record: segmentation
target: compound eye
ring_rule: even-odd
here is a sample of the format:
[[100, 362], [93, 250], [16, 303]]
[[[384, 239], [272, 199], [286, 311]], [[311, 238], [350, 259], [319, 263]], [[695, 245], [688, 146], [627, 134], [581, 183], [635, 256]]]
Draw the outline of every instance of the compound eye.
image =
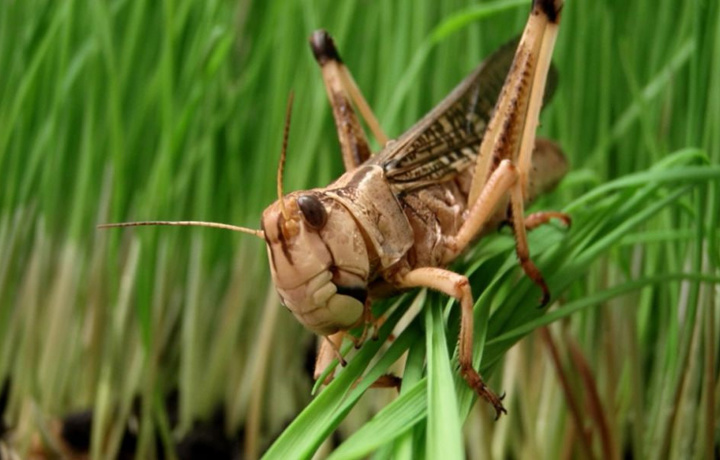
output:
[[327, 221], [327, 213], [324, 206], [316, 196], [312, 195], [301, 195], [297, 200], [299, 208], [305, 220], [309, 226], [317, 230], [323, 229]]

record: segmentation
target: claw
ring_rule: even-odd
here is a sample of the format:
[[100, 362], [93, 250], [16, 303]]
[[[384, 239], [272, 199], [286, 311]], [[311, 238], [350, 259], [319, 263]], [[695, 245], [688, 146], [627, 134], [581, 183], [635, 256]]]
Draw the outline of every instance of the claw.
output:
[[499, 420], [500, 416], [503, 414], [507, 414], [507, 410], [501, 405], [499, 406], [494, 406], [494, 408], [496, 412], [495, 421]]
[[505, 399], [507, 393], [503, 392], [497, 399], [498, 403], [493, 405], [496, 412], [496, 415], [495, 420], [498, 420], [501, 414], [507, 414], [507, 410], [504, 407], [501, 402]]
[[507, 410], [503, 407], [502, 401], [505, 397], [505, 393], [498, 397], [481, 381], [475, 388], [476, 393], [492, 405], [496, 413], [495, 420], [498, 420], [502, 414], [507, 414]]
[[551, 297], [550, 292], [545, 289], [543, 289], [543, 294], [540, 299], [540, 304], [537, 308], [542, 309], [544, 308], [549, 304], [550, 300]]
[[497, 421], [500, 417], [503, 414], [507, 414], [507, 410], [505, 408], [502, 404], [501, 401], [504, 396], [503, 394], [503, 397], [498, 398], [497, 397], [495, 401], [491, 401], [491, 402], [496, 413], [495, 420]]
[[543, 278], [542, 278], [532, 280], [540, 287], [542, 291], [542, 295], [540, 299], [540, 305], [537, 307], [541, 309], [545, 307], [549, 304], [551, 298], [551, 294], [549, 289]]

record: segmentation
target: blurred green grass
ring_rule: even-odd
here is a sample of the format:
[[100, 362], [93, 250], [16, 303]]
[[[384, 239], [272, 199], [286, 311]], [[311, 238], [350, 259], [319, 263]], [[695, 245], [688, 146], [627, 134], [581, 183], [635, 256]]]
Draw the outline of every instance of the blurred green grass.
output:
[[[263, 450], [306, 405], [305, 412], [276, 442], [267, 456], [310, 456], [336, 427], [347, 442], [334, 456], [419, 457], [448, 442], [447, 426], [464, 426], [466, 437], [453, 436], [452, 448], [469, 456], [633, 455], [640, 458], [709, 453], [718, 442], [718, 198], [720, 129], [720, 6], [715, 2], [567, 2], [554, 60], [562, 76], [555, 98], [542, 116], [541, 134], [559, 140], [574, 169], [554, 195], [538, 201], [536, 208], [568, 209], [574, 217], [573, 230], [543, 228], [532, 234], [531, 248], [560, 302], [547, 316], [535, 309], [536, 291], [517, 275], [511, 240], [503, 234], [485, 240], [455, 268], [470, 274], [478, 302], [478, 351], [493, 388], [507, 391], [510, 416], [496, 424], [460, 381], [429, 394], [426, 389], [455, 375], [437, 351], [444, 341], [452, 358], [458, 314], [443, 297], [429, 294], [426, 309], [384, 352], [374, 372], [382, 375], [398, 354], [410, 349], [400, 398], [380, 389], [361, 396], [371, 377], [350, 389], [381, 344], [368, 343], [334, 382], [309, 405], [311, 382], [304, 368], [313, 340], [279, 305], [269, 285], [263, 245], [245, 236], [208, 229], [146, 229], [98, 233], [99, 222], [154, 219], [212, 220], [256, 227], [263, 208], [272, 201], [286, 99], [291, 89], [296, 95], [285, 183], [286, 191], [325, 185], [342, 171], [325, 90], [305, 39], [317, 28], [327, 28], [386, 131], [395, 137], [426, 112], [494, 48], [520, 32], [527, 16], [526, 2], [383, 2], [115, 1], [31, 0], [0, 3], [0, 359], [0, 377], [11, 376], [12, 392], [7, 414], [21, 449], [52, 418], [89, 406], [95, 407], [94, 452], [97, 457], [114, 453], [136, 396], [141, 404], [140, 457], [153, 456], [155, 432], [175, 437], [222, 405], [227, 412], [226, 431], [245, 430], [244, 447], [251, 456]], [[179, 426], [170, 434], [162, 400], [174, 388], [180, 389]], [[533, 334], [503, 360], [509, 346], [554, 319], [550, 337]], [[387, 335], [412, 298], [406, 298], [382, 332]], [[546, 351], [555, 343], [563, 372], [556, 371]], [[457, 419], [450, 425], [446, 402], [457, 399]], [[563, 392], [557, 376], [565, 376], [569, 390]], [[583, 411], [568, 410], [568, 397]], [[447, 322], [447, 335], [436, 333]]]

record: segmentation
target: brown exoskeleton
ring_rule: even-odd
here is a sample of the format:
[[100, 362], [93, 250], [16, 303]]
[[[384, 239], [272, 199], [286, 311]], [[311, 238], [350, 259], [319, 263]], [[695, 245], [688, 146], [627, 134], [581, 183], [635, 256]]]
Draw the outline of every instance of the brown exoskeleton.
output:
[[[460, 370], [467, 383], [493, 406], [498, 416], [505, 411], [500, 399], [485, 384], [472, 365], [473, 320], [473, 298], [467, 278], [444, 268], [484, 232], [509, 219], [515, 234], [517, 255], [524, 271], [542, 290], [542, 305], [547, 304], [551, 296], [541, 274], [530, 259], [525, 232], [556, 217], [569, 224], [568, 216], [555, 212], [543, 212], [524, 217], [524, 203], [554, 186], [567, 170], [563, 153], [552, 142], [534, 139], [560, 16], [562, 0], [534, 0], [529, 20], [517, 45], [505, 46], [489, 57], [432, 111], [396, 140], [387, 139], [326, 31], [315, 31], [309, 42], [320, 66], [336, 122], [346, 173], [327, 187], [282, 194], [281, 171], [278, 175], [278, 200], [263, 211], [261, 231], [205, 222], [138, 222], [106, 226], [161, 225], [196, 225], [222, 227], [254, 234], [265, 239], [273, 280], [283, 303], [306, 328], [328, 339], [323, 353], [333, 352], [346, 330], [372, 322], [369, 300], [419, 286], [438, 290], [459, 300], [462, 308], [459, 347]], [[383, 148], [374, 156], [353, 108], [353, 102]]]

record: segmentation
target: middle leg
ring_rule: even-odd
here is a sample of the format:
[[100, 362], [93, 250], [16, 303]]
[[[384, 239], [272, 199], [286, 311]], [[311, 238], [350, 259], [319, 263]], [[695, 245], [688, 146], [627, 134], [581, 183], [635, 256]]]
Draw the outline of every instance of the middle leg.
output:
[[485, 383], [481, 376], [473, 367], [473, 346], [474, 324], [473, 301], [468, 279], [464, 276], [445, 269], [430, 267], [414, 269], [399, 278], [398, 285], [404, 287], [427, 287], [444, 293], [457, 299], [461, 306], [461, 321], [459, 341], [459, 361], [461, 374], [471, 388], [480, 396], [490, 403], [495, 409], [497, 419], [502, 414], [507, 412], [502, 403], [502, 398], [497, 396]]

